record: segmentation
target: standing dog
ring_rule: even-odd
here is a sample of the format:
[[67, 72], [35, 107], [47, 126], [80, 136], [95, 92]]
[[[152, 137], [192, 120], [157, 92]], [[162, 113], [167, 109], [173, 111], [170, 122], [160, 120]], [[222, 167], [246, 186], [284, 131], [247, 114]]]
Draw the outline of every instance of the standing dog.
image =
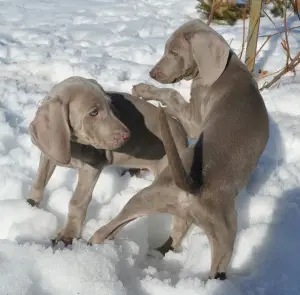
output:
[[[100, 173], [105, 166], [111, 164], [129, 168], [145, 168], [149, 170], [156, 176], [166, 164], [164, 147], [158, 122], [158, 110], [155, 106], [128, 94], [113, 92], [105, 92], [101, 86], [94, 80], [86, 79], [79, 77], [71, 77], [54, 86], [38, 110], [34, 119], [30, 125], [29, 129], [33, 143], [41, 150], [39, 168], [31, 189], [28, 201], [31, 205], [38, 205], [42, 200], [45, 187], [57, 165], [78, 169], [78, 182], [74, 193], [70, 202], [67, 223], [55, 240], [61, 240], [67, 244], [72, 243], [72, 238], [79, 238], [89, 202]], [[172, 131], [176, 134], [176, 143], [179, 151], [187, 146], [187, 139], [186, 134], [179, 122], [169, 116], [169, 122], [172, 127]]]
[[[150, 76], [162, 83], [174, 83], [184, 79], [192, 79], [191, 98], [189, 104], [177, 91], [170, 89], [161, 89], [145, 84], [140, 84], [133, 87], [133, 94], [140, 96], [147, 100], [157, 100], [165, 104], [167, 112], [180, 120], [187, 132], [190, 138], [197, 138], [197, 143], [179, 153], [182, 161], [175, 157], [176, 153], [168, 132], [164, 132], [166, 146], [170, 146], [169, 153], [170, 166], [165, 168], [151, 186], [147, 187], [132, 198], [115, 219], [97, 231], [90, 240], [91, 243], [99, 243], [108, 238], [112, 238], [121, 227], [137, 217], [157, 212], [169, 213], [173, 215], [173, 228], [170, 239], [160, 248], [163, 253], [170, 249], [176, 249], [192, 222], [203, 228], [208, 237], [212, 252], [210, 278], [225, 279], [227, 267], [232, 255], [237, 227], [237, 219], [235, 207], [235, 198], [240, 190], [245, 186], [267, 143], [269, 135], [269, 126], [268, 115], [262, 98], [252, 75], [221, 36], [205, 24], [199, 20], [193, 20], [183, 25], [174, 32], [166, 44], [164, 55], [151, 71]], [[195, 189], [190, 183], [189, 178], [199, 186]]]

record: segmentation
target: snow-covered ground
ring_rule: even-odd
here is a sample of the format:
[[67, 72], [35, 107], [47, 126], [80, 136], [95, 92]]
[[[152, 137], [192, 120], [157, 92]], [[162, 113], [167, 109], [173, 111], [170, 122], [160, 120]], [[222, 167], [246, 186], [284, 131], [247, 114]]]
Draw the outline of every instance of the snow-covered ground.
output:
[[[229, 280], [222, 282], [216, 280], [206, 281], [210, 264], [210, 249], [207, 238], [199, 228], [193, 228], [184, 240], [182, 253], [168, 253], [162, 261], [147, 256], [148, 249], [159, 245], [166, 239], [170, 225], [170, 217], [157, 215], [137, 220], [125, 228], [114, 241], [92, 247], [87, 246], [84, 241], [76, 241], [72, 249], [63, 248], [54, 250], [50, 247], [50, 238], [63, 224], [67, 213], [68, 203], [76, 183], [76, 171], [61, 168], [57, 168], [47, 188], [42, 209], [32, 208], [25, 203], [39, 161], [39, 151], [31, 143], [27, 128], [35, 113], [38, 103], [55, 83], [74, 74], [97, 79], [107, 90], [130, 91], [133, 84], [147, 81], [156, 84], [148, 77], [148, 71], [162, 54], [164, 43], [173, 30], [191, 18], [198, 17], [195, 9], [196, 1], [164, 0], [0, 0], [0, 225], [0, 295], [124, 295], [170, 294], [249, 295], [295, 295], [300, 293], [299, 271], [300, 259], [300, 93], [300, 76], [286, 75], [278, 88], [263, 91], [263, 96], [270, 114], [271, 133], [269, 143], [248, 185], [237, 198], [237, 207], [239, 215], [239, 228], [233, 257], [228, 274]], [[90, 205], [83, 235], [86, 240], [102, 224], [113, 218], [136, 192], [151, 183], [151, 175], [141, 179], [127, 175], [120, 176], [116, 168], [110, 167], [103, 172], [95, 189], [93, 200]], [[286, 62], [278, 34], [264, 48], [258, 56], [257, 67], [272, 73], [281, 68]], [[214, 26], [232, 46], [236, 52], [240, 51], [242, 36], [242, 21], [235, 26]], [[292, 55], [300, 48], [300, 32], [296, 30], [289, 37]], [[273, 34], [276, 30], [267, 18], [262, 18], [260, 35]], [[182, 82], [175, 86], [187, 99], [189, 92], [189, 82]], [[297, 26], [297, 17], [290, 17], [288, 26]], [[260, 37], [258, 47], [266, 39]], [[275, 21], [280, 29], [281, 20]]]

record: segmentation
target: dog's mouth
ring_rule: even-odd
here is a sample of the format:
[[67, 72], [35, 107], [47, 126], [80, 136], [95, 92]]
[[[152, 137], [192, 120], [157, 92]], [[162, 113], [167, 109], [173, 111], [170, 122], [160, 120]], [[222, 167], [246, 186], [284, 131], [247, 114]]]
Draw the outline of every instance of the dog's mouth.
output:
[[198, 68], [193, 68], [189, 69], [183, 74], [176, 78], [172, 81], [172, 84], [176, 83], [184, 79], [185, 80], [190, 80], [194, 78], [199, 72], [197, 69]]
[[93, 145], [96, 149], [105, 150], [116, 150], [122, 147], [127, 141], [122, 141], [114, 142], [116, 141], [112, 141], [108, 142], [102, 145], [97, 144], [93, 144]]
[[167, 79], [166, 77], [158, 79], [159, 78], [154, 79], [158, 82], [164, 84], [173, 84], [178, 82], [182, 80], [183, 78], [183, 76], [178, 76], [180, 77], [177, 77], [171, 80], [172, 79]]
[[184, 77], [180, 76], [179, 77], [174, 79], [172, 82], [172, 84], [176, 83], [182, 80], [183, 78]]
[[117, 138], [113, 137], [109, 142], [108, 145], [110, 147], [106, 149], [115, 150], [122, 147], [123, 146], [129, 141], [131, 136], [130, 136], [129, 132], [126, 136], [119, 137]]
[[173, 79], [172, 84], [176, 83], [184, 79], [187, 80], [193, 79], [198, 73], [198, 71], [196, 67], [192, 67], [192, 68], [187, 69], [183, 74]]
[[198, 75], [199, 71], [197, 67], [198, 66], [194, 66], [194, 67], [189, 68], [185, 73], [183, 76], [184, 79], [186, 80], [190, 80], [194, 78]]
[[127, 135], [129, 136], [124, 137], [120, 137], [116, 138], [112, 137], [112, 138], [101, 142], [89, 141], [89, 143], [88, 144], [93, 146], [94, 148], [102, 150], [115, 150], [120, 148], [126, 144], [130, 139], [130, 134]]

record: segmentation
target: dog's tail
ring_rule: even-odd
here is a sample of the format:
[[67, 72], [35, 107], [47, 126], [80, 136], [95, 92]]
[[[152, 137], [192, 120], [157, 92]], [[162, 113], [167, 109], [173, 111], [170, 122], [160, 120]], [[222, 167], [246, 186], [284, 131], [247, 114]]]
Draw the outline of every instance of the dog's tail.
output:
[[188, 192], [192, 192], [193, 190], [191, 182], [189, 182], [187, 174], [180, 157], [176, 146], [173, 138], [171, 132], [167, 119], [165, 112], [161, 106], [159, 106], [159, 117], [161, 129], [162, 139], [168, 160], [171, 171], [172, 177], [176, 185], [181, 189]]

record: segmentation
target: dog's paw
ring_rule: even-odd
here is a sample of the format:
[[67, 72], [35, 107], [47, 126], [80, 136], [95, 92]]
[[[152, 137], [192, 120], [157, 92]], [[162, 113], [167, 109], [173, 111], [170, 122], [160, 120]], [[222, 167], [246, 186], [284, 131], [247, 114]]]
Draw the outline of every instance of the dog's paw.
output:
[[117, 232], [111, 232], [109, 229], [108, 231], [106, 226], [103, 226], [95, 232], [89, 240], [88, 243], [92, 245], [95, 244], [101, 244], [106, 240], [113, 240]]
[[88, 243], [90, 245], [98, 244], [102, 244], [105, 240], [107, 238], [103, 235], [100, 234], [102, 233], [97, 231], [89, 240]]
[[61, 243], [65, 246], [67, 246], [72, 245], [73, 241], [73, 237], [61, 236], [57, 236], [57, 237], [51, 240], [53, 248], [55, 246], [56, 246], [60, 243]]
[[[225, 280], [227, 279], [227, 276], [225, 272], [217, 272], [214, 277], [214, 279]], [[209, 279], [212, 279], [211, 275], [210, 277], [209, 275]]]
[[132, 95], [137, 97], [141, 97], [145, 99], [150, 99], [149, 96], [149, 92], [154, 86], [144, 83], [140, 83], [136, 85], [133, 85], [132, 90]]
[[32, 199], [28, 198], [26, 201], [29, 205], [33, 207], [37, 207], [38, 205], [38, 203]]
[[52, 240], [52, 245], [54, 246], [61, 242], [66, 246], [72, 245], [73, 241], [73, 240], [77, 238], [76, 232], [77, 231], [68, 229], [64, 229], [58, 233]]
[[95, 234], [88, 240], [87, 244], [91, 246], [96, 244], [100, 244], [101, 243], [97, 237], [96, 238]]

